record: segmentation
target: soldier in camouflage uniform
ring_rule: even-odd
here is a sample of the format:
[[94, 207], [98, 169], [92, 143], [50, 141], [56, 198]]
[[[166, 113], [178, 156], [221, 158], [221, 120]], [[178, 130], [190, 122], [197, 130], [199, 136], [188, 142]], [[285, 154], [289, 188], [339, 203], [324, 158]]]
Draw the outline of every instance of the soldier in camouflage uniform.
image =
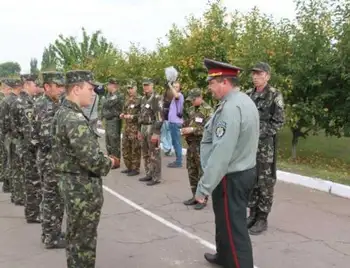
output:
[[146, 176], [138, 180], [145, 182], [147, 181], [147, 185], [151, 186], [159, 183], [161, 179], [161, 159], [160, 136], [160, 132], [162, 124], [162, 118], [161, 114], [162, 110], [162, 106], [161, 97], [153, 91], [153, 83], [151, 79], [145, 79], [143, 82], [144, 91], [144, 95], [141, 100], [141, 108], [139, 120], [140, 127], [138, 135], [141, 141], [141, 145], [146, 175]]
[[52, 136], [50, 131], [53, 118], [59, 106], [59, 99], [64, 90], [65, 80], [64, 74], [59, 72], [44, 72], [42, 74], [45, 91], [45, 94], [37, 100], [34, 112], [35, 117], [34, 132], [35, 138], [38, 142], [37, 163], [42, 183], [42, 194], [43, 196], [41, 206], [42, 224], [42, 240], [46, 249], [59, 248], [64, 248], [65, 244], [63, 239], [61, 230], [64, 211], [64, 203], [58, 187], [59, 176], [53, 172], [51, 160], [51, 150]]
[[190, 90], [187, 100], [192, 101], [192, 106], [187, 113], [189, 117], [184, 121], [184, 126], [181, 130], [181, 134], [184, 136], [186, 141], [188, 145], [187, 151], [186, 160], [189, 179], [191, 189], [193, 196], [188, 200], [183, 203], [186, 205], [195, 205], [194, 209], [198, 210], [202, 209], [207, 205], [207, 197], [203, 203], [198, 203], [195, 199], [195, 195], [197, 188], [198, 183], [203, 174], [203, 172], [200, 161], [200, 145], [202, 137], [204, 126], [210, 117], [214, 110], [202, 99], [202, 94], [200, 88], [195, 88]]
[[20, 176], [24, 177], [24, 188], [25, 198], [24, 202], [25, 208], [25, 217], [28, 223], [40, 223], [40, 205], [42, 197], [41, 192], [41, 182], [36, 163], [37, 140], [33, 139], [34, 109], [34, 101], [33, 97], [37, 91], [37, 87], [36, 82], [37, 76], [29, 74], [27, 75], [22, 75], [22, 79], [24, 83], [23, 89], [19, 95], [18, 99], [12, 104], [11, 109], [12, 120], [11, 121], [13, 129], [15, 129], [15, 136], [17, 140], [17, 146], [16, 151], [23, 166], [23, 172]]
[[273, 199], [274, 188], [276, 181], [276, 156], [277, 152], [276, 147], [276, 135], [279, 129], [281, 129], [284, 123], [284, 109], [283, 96], [279, 91], [268, 84], [271, 71], [270, 67], [267, 63], [259, 62], [252, 69], [252, 77], [255, 88], [251, 89], [246, 92], [252, 99], [255, 103], [259, 111], [260, 119], [260, 133], [258, 150], [257, 155], [257, 182], [251, 194], [249, 202], [250, 213], [247, 224], [251, 235], [257, 235], [268, 229], [267, 218], [271, 210]]
[[122, 121], [120, 118], [120, 114], [122, 113], [124, 105], [124, 98], [123, 94], [119, 92], [119, 85], [116, 79], [110, 79], [107, 86], [108, 94], [102, 105], [102, 117], [105, 121], [105, 126], [106, 134], [105, 132], [106, 142], [106, 148], [109, 155], [113, 155], [118, 158], [122, 157], [121, 156], [121, 137]]
[[135, 81], [130, 81], [127, 86], [129, 95], [125, 103], [123, 114], [121, 114], [121, 118], [125, 119], [125, 125], [122, 142], [122, 153], [126, 169], [120, 172], [125, 173], [129, 176], [133, 176], [138, 175], [140, 170], [141, 154], [141, 145], [138, 139], [138, 131], [140, 128], [138, 121], [140, 113], [141, 107], [141, 97], [137, 93], [137, 89]]
[[52, 161], [54, 165], [54, 172], [61, 176], [59, 184], [64, 200], [67, 217], [66, 239], [67, 245], [66, 249], [67, 263], [67, 268], [75, 268], [79, 267], [90, 268], [95, 268], [97, 236], [97, 230], [100, 219], [103, 202], [103, 188], [101, 176], [106, 176], [112, 167], [119, 167], [119, 159], [112, 156], [109, 157], [101, 151], [98, 141], [98, 135], [91, 127], [81, 108], [86, 107], [91, 104], [94, 88], [97, 84], [93, 80], [93, 76], [91, 72], [82, 70], [66, 72], [66, 96], [64, 101], [54, 116], [52, 126]]
[[3, 174], [4, 181], [4, 185], [9, 186], [11, 193], [11, 201], [17, 205], [24, 205], [24, 189], [22, 180], [23, 178], [21, 170], [23, 167], [20, 162], [18, 156], [16, 152], [16, 146], [17, 141], [15, 137], [15, 130], [12, 126], [11, 108], [16, 100], [17, 100], [23, 85], [22, 80], [18, 78], [10, 79], [4, 79], [3, 82], [4, 85], [10, 88], [10, 94], [5, 98], [1, 104], [0, 114], [1, 122], [1, 133], [4, 140], [5, 145], [7, 153], [7, 163], [5, 171]]
[[[7, 193], [10, 192], [10, 183], [8, 179], [4, 179], [4, 174], [6, 169], [7, 163], [7, 153], [5, 145], [5, 139], [2, 135], [1, 130], [0, 133], [0, 182], [3, 182], [3, 192]], [[0, 93], [0, 111], [1, 109], [1, 104], [5, 97], [9, 95], [10, 91], [8, 86], [4, 84], [0, 81], [1, 90]], [[1, 118], [0, 121], [1, 123]]]

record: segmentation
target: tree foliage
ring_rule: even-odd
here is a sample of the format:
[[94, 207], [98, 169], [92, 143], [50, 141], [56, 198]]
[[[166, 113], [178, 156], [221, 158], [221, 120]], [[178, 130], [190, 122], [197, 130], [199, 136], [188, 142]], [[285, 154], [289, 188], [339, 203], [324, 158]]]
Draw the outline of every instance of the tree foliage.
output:
[[38, 62], [36, 58], [32, 58], [30, 62], [30, 73], [33, 74], [38, 74], [39, 72], [39, 70], [37, 66]]
[[21, 69], [20, 65], [16, 62], [5, 62], [0, 64], [0, 77], [6, 77], [17, 76], [20, 74], [21, 70]]
[[184, 93], [194, 87], [201, 87], [207, 100], [213, 104], [211, 96], [207, 90], [206, 71], [203, 65], [203, 59], [208, 58], [229, 62], [245, 69], [241, 76], [241, 88], [246, 89], [252, 86], [249, 68], [258, 61], [267, 61], [272, 67], [271, 84], [283, 92], [286, 105], [287, 123], [293, 134], [294, 157], [296, 146], [300, 137], [306, 138], [308, 134], [316, 134], [322, 129], [326, 134], [341, 136], [350, 133], [350, 74], [350, 5], [348, 0], [295, 0], [296, 18], [292, 21], [287, 19], [277, 20], [255, 7], [246, 13], [236, 11], [229, 14], [220, 0], [210, 0], [208, 4], [208, 8], [200, 18], [190, 16], [187, 20], [187, 25], [183, 29], [174, 24], [166, 36], [167, 42], [158, 42], [155, 51], [149, 51], [136, 44], [131, 44], [129, 51], [121, 52], [105, 39], [99, 30], [89, 36], [83, 28], [83, 41], [79, 42], [73, 37], [65, 37], [61, 36], [44, 50], [42, 68], [66, 70], [74, 68], [88, 68], [94, 71], [99, 79], [104, 80], [113, 75], [121, 79], [134, 79], [139, 81], [144, 77], [156, 78], [159, 90], [162, 90], [165, 80], [164, 69], [169, 66], [173, 66], [179, 71]]

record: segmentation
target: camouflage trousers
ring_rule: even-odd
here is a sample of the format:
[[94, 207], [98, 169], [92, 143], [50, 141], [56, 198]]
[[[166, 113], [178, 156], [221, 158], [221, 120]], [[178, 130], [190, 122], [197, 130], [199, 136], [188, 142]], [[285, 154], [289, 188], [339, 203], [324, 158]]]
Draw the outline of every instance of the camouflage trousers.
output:
[[3, 139], [0, 142], [0, 159], [1, 157], [0, 166], [0, 181], [3, 182], [3, 192], [11, 192], [11, 190], [10, 177], [9, 177], [7, 172], [8, 168], [8, 153]]
[[105, 131], [106, 147], [107, 151], [109, 155], [111, 155], [115, 156], [119, 158], [121, 157], [121, 137], [122, 121], [119, 119], [113, 118], [115, 119], [106, 120], [105, 123], [105, 127], [106, 133]]
[[266, 216], [270, 212], [273, 203], [274, 187], [276, 183], [276, 178], [272, 171], [273, 163], [263, 162], [261, 160], [257, 160], [257, 181], [252, 192], [251, 192], [248, 205], [249, 208], [259, 210], [256, 212], [263, 212]]
[[59, 189], [59, 176], [50, 170], [45, 170], [41, 169], [42, 183], [42, 196], [43, 196], [41, 204], [41, 217], [42, 235], [44, 239], [44, 243], [47, 245], [51, 245], [57, 242], [61, 236], [62, 230], [62, 223], [64, 212], [64, 203], [63, 198]]
[[25, 195], [24, 191], [25, 187], [24, 172], [25, 169], [24, 164], [21, 157], [15, 151], [15, 145], [11, 144], [10, 152], [9, 157], [10, 161], [9, 166], [8, 175], [11, 181], [11, 193], [12, 197], [11, 198], [14, 202], [16, 204], [24, 204], [25, 199]]
[[188, 147], [186, 157], [186, 165], [188, 173], [189, 181], [192, 193], [195, 195], [198, 183], [203, 174], [203, 171], [201, 167], [200, 158], [200, 141], [190, 141], [192, 142], [188, 142]]
[[27, 152], [23, 159], [24, 163], [25, 171], [25, 184], [24, 182], [25, 190], [25, 216], [27, 220], [35, 220], [40, 217], [40, 204], [42, 200], [41, 181], [38, 171], [36, 163], [36, 154], [31, 151], [27, 151]]
[[140, 168], [141, 158], [141, 144], [137, 137], [137, 128], [136, 131], [130, 132], [132, 131], [124, 131], [123, 135], [122, 144], [122, 152], [124, 163], [127, 169], [130, 170], [135, 170], [139, 172]]
[[101, 211], [104, 200], [103, 196], [102, 179], [100, 178], [89, 178], [79, 177], [64, 173], [59, 183], [60, 188], [64, 201], [67, 217], [66, 240], [67, 244], [66, 248], [67, 264], [67, 268], [95, 268], [97, 240], [97, 229], [100, 221]]
[[156, 144], [151, 142], [152, 133], [151, 130], [152, 126], [150, 125], [142, 125], [141, 130], [142, 140], [141, 144], [142, 152], [144, 163], [146, 175], [147, 177], [151, 177], [153, 181], [160, 181], [161, 179], [161, 150], [159, 142]]

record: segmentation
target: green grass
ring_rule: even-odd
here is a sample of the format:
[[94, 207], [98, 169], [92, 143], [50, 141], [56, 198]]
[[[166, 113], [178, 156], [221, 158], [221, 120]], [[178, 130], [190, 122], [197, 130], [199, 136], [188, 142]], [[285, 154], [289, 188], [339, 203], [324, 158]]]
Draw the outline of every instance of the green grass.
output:
[[279, 134], [279, 138], [278, 153], [279, 151], [278, 165], [278, 169], [312, 177], [316, 177], [329, 180], [336, 182], [350, 185], [350, 138], [345, 138], [327, 137], [322, 133], [316, 136], [310, 136], [305, 139], [300, 139], [297, 149], [297, 157], [295, 160], [291, 159], [291, 143], [292, 135], [289, 129], [283, 129]]

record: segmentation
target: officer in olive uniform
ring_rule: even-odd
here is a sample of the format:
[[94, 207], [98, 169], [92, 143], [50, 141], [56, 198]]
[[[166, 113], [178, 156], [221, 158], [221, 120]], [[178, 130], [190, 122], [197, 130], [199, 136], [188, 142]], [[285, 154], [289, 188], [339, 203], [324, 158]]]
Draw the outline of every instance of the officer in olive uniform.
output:
[[140, 174], [141, 150], [141, 145], [138, 139], [138, 131], [140, 128], [138, 121], [141, 109], [141, 97], [137, 93], [137, 89], [135, 81], [129, 81], [127, 86], [129, 95], [125, 103], [124, 110], [122, 114], [121, 113], [121, 118], [125, 120], [125, 125], [122, 142], [122, 153], [126, 169], [120, 172], [125, 173], [129, 176], [134, 176]]
[[102, 117], [105, 121], [105, 125], [106, 133], [105, 135], [106, 139], [106, 146], [108, 154], [120, 158], [121, 156], [121, 139], [122, 121], [120, 118], [120, 114], [122, 113], [124, 106], [124, 98], [123, 94], [119, 90], [119, 82], [115, 79], [110, 79], [107, 86], [108, 94], [102, 105]]
[[188, 117], [185, 121], [182, 130], [181, 128], [181, 133], [185, 138], [188, 145], [186, 157], [187, 157], [186, 163], [187, 167], [190, 185], [193, 196], [188, 200], [183, 203], [186, 205], [195, 205], [194, 209], [198, 210], [202, 209], [206, 206], [207, 200], [206, 198], [204, 203], [198, 203], [195, 199], [195, 195], [197, 187], [198, 182], [203, 174], [200, 161], [200, 142], [202, 137], [204, 126], [210, 117], [212, 115], [213, 111], [212, 107], [205, 102], [202, 97], [202, 93], [199, 88], [191, 89], [188, 95], [187, 100], [192, 102], [192, 106], [187, 110]]
[[139, 179], [140, 181], [147, 182], [147, 185], [150, 186], [160, 183], [161, 177], [161, 159], [160, 136], [160, 132], [162, 125], [162, 118], [161, 114], [162, 110], [162, 104], [161, 97], [153, 91], [153, 81], [150, 79], [144, 79], [143, 83], [144, 91], [144, 95], [141, 100], [141, 108], [139, 120], [140, 127], [138, 135], [141, 141], [141, 145], [146, 175], [145, 177]]
[[284, 109], [283, 96], [279, 91], [268, 84], [271, 72], [271, 68], [267, 63], [259, 62], [251, 69], [253, 81], [255, 87], [246, 92], [255, 103], [259, 111], [260, 117], [260, 134], [257, 158], [257, 182], [250, 197], [249, 203], [250, 213], [247, 222], [250, 234], [255, 235], [259, 235], [268, 228], [267, 217], [271, 210], [273, 199], [274, 188], [277, 179], [276, 174], [276, 160], [277, 148], [276, 143], [277, 133], [282, 127], [284, 123]]
[[208, 70], [209, 87], [214, 97], [220, 101], [213, 115], [205, 125], [200, 152], [203, 175], [199, 182], [195, 196], [197, 201], [201, 203], [205, 202], [205, 198], [212, 195], [216, 229], [216, 254], [205, 253], [205, 257], [208, 262], [221, 265], [226, 268], [254, 268], [251, 242], [246, 223], [248, 202], [249, 194], [253, 188], [256, 180], [256, 157], [259, 135], [259, 113], [253, 101], [244, 93], [239, 90], [237, 77], [241, 69], [228, 64], [206, 59], [204, 63]]

